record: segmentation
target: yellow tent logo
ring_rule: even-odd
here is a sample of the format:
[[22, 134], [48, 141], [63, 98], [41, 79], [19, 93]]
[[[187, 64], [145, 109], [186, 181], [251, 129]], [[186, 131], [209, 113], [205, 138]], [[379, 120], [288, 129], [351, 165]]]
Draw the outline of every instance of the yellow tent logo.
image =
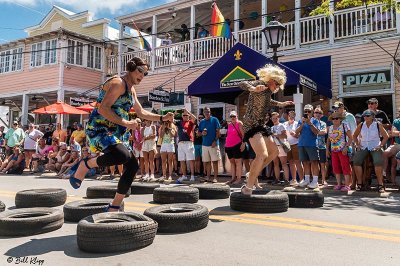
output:
[[221, 89], [225, 88], [229, 88], [236, 87], [243, 81], [249, 81], [256, 80], [256, 76], [247, 71], [241, 67], [237, 66], [228, 74], [222, 79], [220, 83], [220, 87]]

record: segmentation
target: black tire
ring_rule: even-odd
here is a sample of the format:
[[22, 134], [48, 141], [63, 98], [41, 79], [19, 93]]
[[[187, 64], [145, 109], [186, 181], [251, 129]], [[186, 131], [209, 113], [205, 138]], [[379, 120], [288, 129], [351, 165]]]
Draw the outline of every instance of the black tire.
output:
[[[78, 222], [82, 219], [88, 216], [104, 212], [106, 208], [111, 201], [110, 199], [90, 199], [88, 200], [84, 200], [71, 202], [64, 205], [63, 209], [64, 215], [64, 220], [71, 222]], [[122, 212], [124, 203], [122, 201], [121, 210]]]
[[[104, 198], [114, 198], [117, 190], [117, 186], [115, 185], [111, 185], [109, 186], [92, 186], [87, 188], [86, 193], [87, 198], [93, 199]], [[125, 197], [129, 197], [131, 193], [130, 189], [126, 194]]]
[[153, 220], [143, 215], [135, 213], [112, 212], [110, 213], [102, 213], [86, 217], [79, 222], [77, 228], [77, 241], [79, 249], [89, 252], [98, 253], [108, 253], [134, 250], [142, 248], [152, 244], [157, 231], [157, 223]]
[[232, 193], [230, 197], [230, 205], [231, 209], [239, 211], [261, 213], [271, 213], [286, 212], [289, 206], [289, 199], [287, 194], [280, 191], [272, 191], [268, 192], [264, 191], [253, 191], [252, 196], [244, 195], [239, 192]]
[[1, 212], [5, 211], [6, 207], [6, 206], [1, 200], [0, 203], [0, 212]]
[[131, 186], [131, 194], [153, 194], [154, 189], [160, 187], [160, 184], [149, 183], [145, 183], [134, 182]]
[[63, 205], [66, 201], [67, 197], [67, 193], [65, 189], [49, 188], [44, 189], [37, 189], [25, 190], [18, 192], [15, 197], [15, 204], [17, 208], [22, 208], [43, 207], [54, 207]]
[[207, 207], [196, 204], [182, 203], [177, 204], [170, 204], [159, 206], [153, 207], [145, 210], [144, 215], [150, 217], [158, 223], [158, 232], [167, 233], [182, 233], [195, 231], [200, 230], [207, 227], [209, 219], [209, 213]]
[[61, 228], [64, 222], [64, 218], [63, 213], [61, 210], [50, 208], [25, 208], [19, 209], [10, 210], [0, 213], [0, 236], [25, 236], [45, 233], [53, 231]]
[[288, 192], [284, 192], [288, 194], [289, 198], [289, 207], [298, 208], [314, 208], [323, 207], [324, 201], [324, 196], [322, 192], [317, 192], [309, 191], [311, 192], [299, 191], [292, 191]]
[[202, 199], [224, 199], [229, 198], [230, 194], [230, 187], [227, 185], [204, 184], [203, 184], [195, 184], [190, 186], [198, 189], [199, 191], [199, 198]]
[[162, 187], [154, 189], [153, 196], [153, 201], [157, 203], [165, 204], [174, 203], [194, 203], [198, 202], [199, 198], [199, 190], [196, 188], [185, 186], [179, 186], [175, 187]]

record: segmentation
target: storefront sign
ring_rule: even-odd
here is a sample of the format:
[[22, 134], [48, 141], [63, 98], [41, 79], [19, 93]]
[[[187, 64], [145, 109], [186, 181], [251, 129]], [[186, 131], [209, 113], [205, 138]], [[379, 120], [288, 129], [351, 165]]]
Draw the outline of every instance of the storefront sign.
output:
[[77, 107], [93, 102], [93, 100], [86, 98], [75, 98], [71, 97], [70, 100], [70, 105], [76, 107]]
[[228, 88], [237, 87], [241, 82], [246, 81], [252, 81], [256, 80], [256, 76], [252, 74], [241, 67], [237, 66], [227, 75], [222, 79], [220, 83], [220, 87], [221, 89]]
[[148, 96], [148, 100], [150, 101], [164, 103], [169, 103], [170, 101], [170, 93], [166, 91], [162, 90], [152, 90], [154, 91], [149, 91]]
[[307, 77], [306, 77], [302, 75], [300, 75], [299, 81], [300, 85], [302, 85], [316, 92], [317, 90], [317, 84], [312, 80]]
[[371, 90], [390, 89], [391, 85], [391, 70], [381, 70], [383, 71], [378, 71], [353, 74], [343, 75], [343, 91], [346, 92], [362, 91]]

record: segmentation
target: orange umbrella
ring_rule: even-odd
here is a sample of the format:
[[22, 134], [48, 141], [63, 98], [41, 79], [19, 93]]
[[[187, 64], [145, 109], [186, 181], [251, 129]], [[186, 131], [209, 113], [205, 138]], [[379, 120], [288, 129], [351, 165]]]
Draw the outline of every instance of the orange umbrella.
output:
[[34, 110], [33, 113], [38, 114], [88, 114], [88, 112], [81, 110], [78, 109], [74, 107], [63, 102], [58, 101], [57, 103]]
[[95, 100], [94, 102], [90, 103], [77, 107], [76, 108], [80, 110], [87, 111], [85, 112], [90, 112], [96, 107], [97, 103]]

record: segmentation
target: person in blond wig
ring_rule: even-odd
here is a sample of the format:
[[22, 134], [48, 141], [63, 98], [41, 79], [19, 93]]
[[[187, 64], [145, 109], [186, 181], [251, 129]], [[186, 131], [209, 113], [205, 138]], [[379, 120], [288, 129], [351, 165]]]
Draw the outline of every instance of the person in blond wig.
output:
[[257, 75], [260, 80], [252, 81], [246, 81], [239, 84], [240, 88], [249, 92], [247, 108], [243, 121], [244, 141], [249, 142], [257, 156], [252, 163], [248, 179], [247, 185], [242, 186], [241, 193], [247, 195], [252, 195], [253, 186], [257, 184], [258, 177], [263, 168], [269, 164], [274, 158], [278, 156], [278, 149], [271, 136], [272, 132], [270, 127], [266, 126], [265, 119], [268, 109], [272, 106], [284, 107], [289, 105], [293, 105], [292, 101], [279, 102], [271, 99], [271, 95], [283, 89], [287, 79], [285, 71], [281, 68], [274, 65], [268, 64], [257, 70]]

